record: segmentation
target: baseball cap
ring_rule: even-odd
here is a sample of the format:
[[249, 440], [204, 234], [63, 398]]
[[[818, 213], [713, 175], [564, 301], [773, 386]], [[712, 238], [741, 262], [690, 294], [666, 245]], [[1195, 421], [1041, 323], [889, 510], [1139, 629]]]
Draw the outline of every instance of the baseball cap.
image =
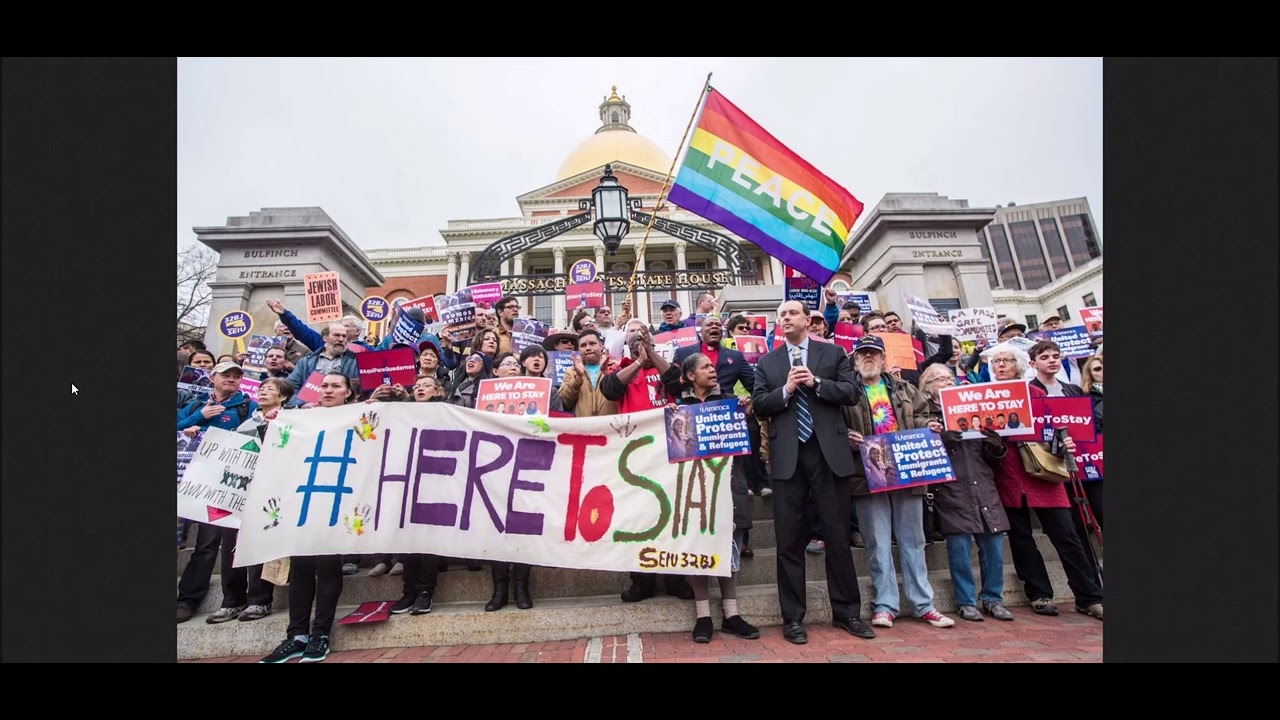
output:
[[866, 349], [873, 349], [884, 353], [885, 351], [883, 340], [877, 336], [872, 334], [867, 334], [858, 339], [854, 347], [853, 352], [857, 352]]
[[661, 310], [664, 310], [668, 308], [673, 308], [678, 310], [682, 309], [680, 305], [675, 299], [669, 299], [664, 301], [660, 307]]
[[1027, 331], [1027, 327], [1020, 323], [1012, 322], [999, 329], [999, 334], [1003, 334], [1009, 331], [1014, 330], [1025, 333]]
[[237, 363], [231, 362], [224, 362], [215, 366], [212, 371], [213, 374], [218, 374], [225, 373], [232, 370], [239, 372], [243, 374], [243, 369]]

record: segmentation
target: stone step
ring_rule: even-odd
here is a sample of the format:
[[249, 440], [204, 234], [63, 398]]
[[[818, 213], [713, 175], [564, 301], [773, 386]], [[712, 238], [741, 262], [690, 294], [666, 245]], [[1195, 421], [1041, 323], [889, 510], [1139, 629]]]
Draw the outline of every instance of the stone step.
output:
[[[499, 612], [484, 613], [482, 602], [437, 602], [431, 614], [423, 616], [400, 615], [382, 623], [352, 627], [335, 625], [332, 637], [334, 650], [348, 650], [469, 644], [547, 642], [633, 633], [690, 632], [694, 618], [693, 602], [660, 596], [638, 603], [622, 603], [615, 594], [586, 597], [535, 599], [535, 608], [522, 611], [511, 605]], [[177, 627], [177, 654], [179, 660], [243, 655], [266, 655], [284, 638], [288, 622], [287, 611], [277, 611], [263, 620], [206, 625], [204, 613]], [[775, 584], [757, 584], [738, 587], [739, 608], [745, 619], [763, 628], [782, 624]], [[812, 625], [830, 622], [831, 614], [825, 582], [808, 582], [806, 622]], [[955, 613], [949, 573], [943, 570], [929, 573], [937, 608], [944, 613]], [[1060, 562], [1047, 562], [1050, 579], [1059, 594], [1060, 611], [1071, 612], [1071, 600]], [[1027, 604], [1012, 566], [1006, 564], [1004, 594], [1008, 606], [1023, 606]], [[862, 616], [869, 617], [873, 601], [870, 578], [861, 578]], [[712, 584], [713, 617], [719, 619], [721, 610], [716, 583]], [[344, 596], [336, 618], [342, 618], [357, 607]]]
[[[628, 573], [543, 567], [536, 567], [531, 574], [531, 592], [536, 602], [539, 598], [562, 598], [612, 595], [616, 597], [630, 586]], [[487, 564], [482, 571], [468, 571], [458, 566], [438, 576], [435, 601], [441, 603], [464, 602], [487, 602], [493, 591], [491, 573]], [[395, 600], [401, 597], [403, 590], [403, 576], [369, 577], [363, 567], [359, 573], [344, 577], [341, 603], [355, 605], [370, 601]], [[776, 547], [755, 550], [755, 557], [743, 560], [738, 579], [740, 585], [776, 585], [777, 572]], [[219, 575], [215, 574], [208, 593], [197, 610], [201, 613], [210, 613], [221, 607], [223, 596]], [[948, 567], [945, 543], [926, 545], [926, 562], [929, 569], [945, 571]], [[824, 555], [806, 553], [806, 580], [825, 582], [826, 575]], [[860, 576], [869, 577], [870, 571], [865, 549], [853, 548], [854, 564]], [[1037, 535], [1037, 543], [1047, 562], [1058, 558], [1046, 535]], [[277, 587], [274, 594], [273, 608], [281, 610], [288, 607], [287, 587]], [[1005, 541], [1005, 565], [1012, 568], [1012, 557]], [[894, 556], [896, 566], [900, 568], [900, 558], [895, 547]], [[977, 578], [976, 551], [973, 562]]]

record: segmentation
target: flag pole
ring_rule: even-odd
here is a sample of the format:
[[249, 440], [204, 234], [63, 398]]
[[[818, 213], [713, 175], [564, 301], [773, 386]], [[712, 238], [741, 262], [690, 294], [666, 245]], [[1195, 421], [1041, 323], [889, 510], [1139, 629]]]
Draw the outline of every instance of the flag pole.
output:
[[[639, 264], [639, 260], [643, 258], [648, 239], [659, 211], [663, 209], [667, 190], [680, 155], [683, 151], [691, 129], [704, 108], [705, 98], [710, 88], [711, 72], [709, 72], [701, 88], [695, 108], [687, 124], [679, 146], [673, 157], [670, 167], [659, 194], [658, 202], [652, 213], [640, 246], [636, 253], [637, 259], [628, 282], [626, 297], [633, 302], [634, 317], [639, 317], [639, 308], [634, 306], [634, 286]], [[648, 318], [651, 311], [646, 307], [645, 317]]]

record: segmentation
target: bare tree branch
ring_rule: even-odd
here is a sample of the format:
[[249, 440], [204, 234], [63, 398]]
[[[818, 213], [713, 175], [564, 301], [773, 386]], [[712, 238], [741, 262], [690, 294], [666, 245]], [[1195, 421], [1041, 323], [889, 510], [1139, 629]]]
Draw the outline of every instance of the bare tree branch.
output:
[[177, 289], [176, 302], [176, 322], [178, 343], [203, 338], [208, 320], [208, 309], [213, 295], [209, 283], [216, 275], [218, 255], [209, 248], [199, 245], [194, 245], [178, 252], [176, 270]]

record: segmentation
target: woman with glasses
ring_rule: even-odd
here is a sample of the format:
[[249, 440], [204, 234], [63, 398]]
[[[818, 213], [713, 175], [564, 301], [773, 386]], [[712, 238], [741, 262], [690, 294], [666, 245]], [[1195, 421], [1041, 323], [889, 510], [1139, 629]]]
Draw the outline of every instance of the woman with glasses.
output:
[[[961, 619], [977, 622], [984, 621], [978, 605], [989, 615], [998, 620], [1010, 621], [1015, 618], [1003, 605], [1004, 566], [1003, 561], [1004, 536], [1009, 524], [995, 482], [994, 469], [1008, 452], [1002, 438], [993, 430], [983, 430], [984, 439], [962, 439], [960, 431], [944, 430], [940, 435], [957, 480], [932, 486], [939, 528], [945, 539], [955, 600]], [[928, 418], [942, 423], [939, 392], [956, 385], [956, 376], [943, 364], [933, 364], [921, 372], [920, 389], [926, 397]], [[976, 595], [972, 564], [972, 551], [976, 540], [981, 578], [981, 589]]]

